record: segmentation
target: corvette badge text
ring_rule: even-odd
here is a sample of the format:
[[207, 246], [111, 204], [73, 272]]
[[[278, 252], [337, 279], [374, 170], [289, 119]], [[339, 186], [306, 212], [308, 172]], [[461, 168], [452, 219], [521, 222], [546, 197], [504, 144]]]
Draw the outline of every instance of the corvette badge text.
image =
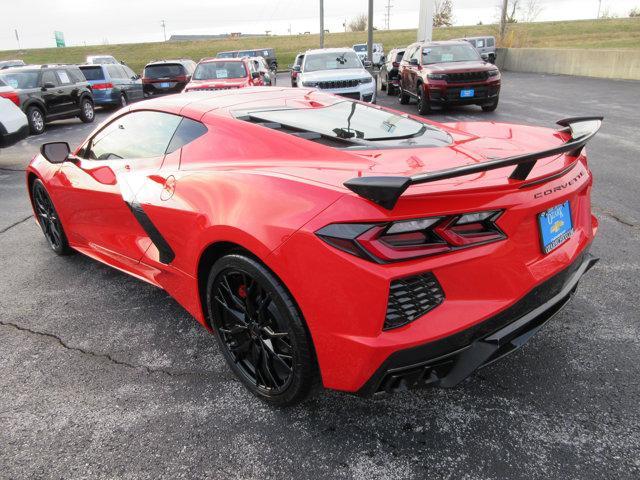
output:
[[576, 183], [579, 179], [583, 177], [585, 171], [581, 171], [578, 175], [571, 180], [558, 185], [552, 188], [544, 190], [544, 191], [536, 193], [534, 196], [535, 199], [541, 198], [542, 196], [546, 196], [562, 190]]

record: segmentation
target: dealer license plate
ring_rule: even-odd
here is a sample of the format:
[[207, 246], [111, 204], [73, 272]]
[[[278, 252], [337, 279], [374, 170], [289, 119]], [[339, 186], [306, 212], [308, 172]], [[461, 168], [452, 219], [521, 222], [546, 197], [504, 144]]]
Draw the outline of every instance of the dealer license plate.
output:
[[547, 210], [538, 215], [538, 221], [540, 228], [541, 241], [543, 252], [547, 254], [559, 246], [572, 236], [574, 232], [571, 216], [570, 202], [566, 201]]

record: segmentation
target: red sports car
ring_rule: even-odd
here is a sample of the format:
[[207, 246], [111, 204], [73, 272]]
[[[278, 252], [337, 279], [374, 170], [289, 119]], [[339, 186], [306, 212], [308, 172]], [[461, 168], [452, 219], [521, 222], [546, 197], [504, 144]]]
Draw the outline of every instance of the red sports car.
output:
[[366, 395], [428, 385], [454, 386], [477, 369], [517, 349], [569, 300], [581, 277], [597, 260], [587, 252], [598, 227], [590, 205], [592, 178], [583, 147], [600, 127], [601, 117], [561, 119], [558, 129], [482, 122], [439, 123], [308, 89], [256, 88], [175, 95], [139, 103], [116, 112], [72, 152], [66, 143], [46, 143], [28, 167], [27, 180], [35, 215], [52, 249], [60, 255], [75, 250], [164, 289], [216, 336], [231, 369], [254, 394], [276, 405], [292, 404], [303, 399], [318, 386]]

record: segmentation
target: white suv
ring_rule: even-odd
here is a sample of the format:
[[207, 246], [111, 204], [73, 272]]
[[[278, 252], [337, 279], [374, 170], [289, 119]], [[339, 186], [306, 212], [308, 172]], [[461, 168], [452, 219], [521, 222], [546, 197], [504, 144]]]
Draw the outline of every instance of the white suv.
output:
[[318, 49], [305, 52], [303, 62], [296, 80], [299, 87], [306, 87], [317, 88], [323, 91], [358, 100], [375, 103], [376, 99], [376, 86], [372, 76], [366, 69], [354, 50], [349, 48], [334, 48], [332, 49]]

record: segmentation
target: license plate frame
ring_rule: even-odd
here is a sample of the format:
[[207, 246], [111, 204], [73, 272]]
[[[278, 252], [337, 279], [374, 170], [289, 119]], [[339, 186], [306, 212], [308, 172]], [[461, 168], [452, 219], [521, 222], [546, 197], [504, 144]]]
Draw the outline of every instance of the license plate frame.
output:
[[559, 204], [557, 204], [538, 214], [537, 218], [538, 222], [541, 247], [544, 254], [548, 254], [567, 241], [574, 233], [574, 228], [572, 218], [570, 201], [567, 200]]

